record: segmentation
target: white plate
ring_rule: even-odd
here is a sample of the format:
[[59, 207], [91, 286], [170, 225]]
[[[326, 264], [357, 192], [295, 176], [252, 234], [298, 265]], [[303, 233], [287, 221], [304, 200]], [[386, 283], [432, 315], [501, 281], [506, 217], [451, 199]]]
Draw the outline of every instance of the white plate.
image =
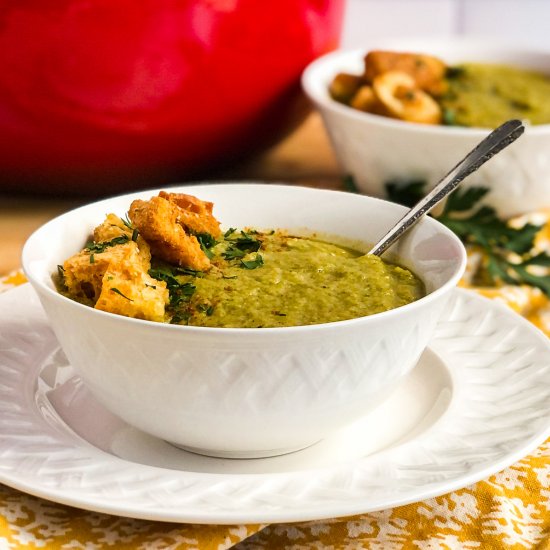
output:
[[180, 450], [126, 425], [97, 404], [66, 362], [33, 290], [28, 284], [0, 296], [0, 481], [28, 493], [81, 508], [137, 518], [169, 521], [220, 524], [298, 521], [343, 516], [393, 507], [456, 490], [499, 471], [533, 450], [550, 435], [550, 340], [506, 307], [462, 290], [456, 290], [430, 346], [411, 375], [380, 407], [339, 434], [308, 449], [285, 456], [265, 459], [233, 460], [204, 457]]

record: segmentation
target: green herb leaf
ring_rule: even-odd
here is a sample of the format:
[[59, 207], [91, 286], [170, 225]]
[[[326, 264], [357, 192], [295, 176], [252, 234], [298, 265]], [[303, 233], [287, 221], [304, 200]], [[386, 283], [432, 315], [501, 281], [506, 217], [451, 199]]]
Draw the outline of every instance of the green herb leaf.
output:
[[131, 302], [134, 301], [122, 293], [119, 289], [115, 288], [111, 287], [113, 288], [110, 288], [111, 291], [121, 296]]
[[93, 253], [91, 254], [90, 255], [89, 260], [90, 264], [96, 263], [95, 262], [95, 257]]
[[239, 259], [245, 256], [247, 252], [240, 250], [237, 248], [229, 247], [226, 251], [222, 253], [222, 257], [227, 260], [230, 260]]
[[532, 265], [544, 267], [550, 267], [550, 257], [544, 251], [523, 261], [521, 264], [527, 266]]
[[236, 228], [229, 228], [224, 234], [224, 238], [226, 239], [233, 234], [236, 230]]
[[207, 233], [191, 233], [196, 237], [200, 245], [201, 249], [210, 260], [214, 255], [211, 249], [218, 243], [211, 234]]
[[486, 188], [478, 187], [472, 187], [462, 190], [458, 190], [450, 194], [446, 202], [443, 215], [449, 212], [464, 212], [472, 209], [475, 205], [480, 200], [490, 191]]
[[182, 311], [184, 312], [178, 312], [173, 314], [170, 320], [170, 324], [188, 324], [189, 319], [191, 314], [187, 311]]
[[[454, 191], [448, 198], [443, 213], [436, 218], [455, 233], [463, 242], [480, 247], [484, 253], [487, 260], [485, 268], [486, 277], [480, 276], [481, 281], [488, 279], [491, 285], [498, 281], [508, 284], [526, 284], [539, 288], [550, 297], [550, 275], [534, 273], [532, 267], [550, 268], [550, 256], [545, 252], [539, 252], [534, 250], [536, 236], [542, 226], [527, 223], [521, 227], [513, 227], [504, 220], [500, 219], [494, 209], [488, 206], [479, 205], [479, 201], [485, 197], [490, 190], [480, 187]], [[420, 192], [424, 195], [424, 185], [416, 181], [398, 188], [398, 198], [409, 198]], [[391, 193], [397, 189], [388, 183], [387, 189]]]
[[123, 218], [121, 218], [121, 219], [123, 223], [128, 229], [133, 230], [134, 228], [132, 223], [129, 219], [128, 214], [127, 212]]
[[212, 315], [214, 311], [214, 306], [210, 304], [200, 304], [197, 306], [197, 310], [202, 313], [204, 313], [208, 316]]
[[139, 234], [139, 230], [136, 228], [134, 228], [132, 233], [131, 240], [135, 242], [137, 241], [137, 238]]
[[241, 260], [240, 267], [242, 268], [252, 270], [250, 269], [255, 269], [263, 265], [263, 259], [261, 255], [257, 254], [255, 259], [253, 260], [247, 261]]
[[127, 243], [131, 239], [126, 235], [122, 235], [114, 238], [112, 240], [104, 242], [97, 242], [99, 243], [94, 242], [87, 244], [85, 250], [89, 252], [102, 253], [108, 248], [114, 246]]
[[456, 124], [456, 111], [452, 109], [448, 108], [444, 108], [442, 111], [442, 121], [443, 125], [452, 126]]
[[169, 308], [174, 314], [178, 313], [182, 315], [186, 309], [197, 287], [189, 282], [180, 282], [176, 277], [177, 272], [184, 269], [176, 267], [161, 266], [152, 268], [147, 273], [154, 279], [165, 281], [169, 292]]
[[465, 71], [465, 68], [460, 66], [451, 66], [446, 69], [446, 72], [445, 77], [448, 79], [453, 79], [458, 78], [464, 75]]
[[239, 237], [232, 239], [227, 238], [225, 239], [231, 243], [222, 255], [223, 258], [229, 261], [243, 258], [247, 253], [256, 252], [261, 248], [262, 241], [251, 235], [257, 235], [257, 231], [248, 231], [250, 232], [241, 231]]
[[412, 207], [425, 195], [425, 190], [426, 182], [422, 180], [413, 180], [409, 181], [391, 181], [386, 183], [385, 187], [387, 198], [391, 201], [405, 206]]
[[345, 191], [353, 193], [359, 193], [359, 190], [352, 175], [348, 175], [343, 178], [343, 184]]

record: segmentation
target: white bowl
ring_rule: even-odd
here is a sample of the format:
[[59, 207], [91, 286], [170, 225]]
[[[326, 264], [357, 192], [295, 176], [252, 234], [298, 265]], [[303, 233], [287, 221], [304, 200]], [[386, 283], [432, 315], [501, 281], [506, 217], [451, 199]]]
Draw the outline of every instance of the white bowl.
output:
[[[362, 112], [336, 102], [329, 96], [328, 85], [338, 72], [363, 73], [366, 50], [337, 51], [317, 59], [304, 72], [302, 82], [304, 90], [320, 112], [344, 174], [351, 175], [360, 191], [372, 196], [385, 197], [385, 186], [389, 181], [425, 180], [430, 189], [470, 150], [491, 131], [486, 129], [416, 124]], [[550, 124], [527, 127], [524, 135], [508, 148], [497, 155], [464, 182], [462, 186], [482, 186], [491, 189], [483, 203], [493, 206], [501, 216], [507, 217], [550, 206]], [[410, 40], [382, 42], [376, 45], [376, 49], [427, 53], [437, 56], [449, 64], [471, 61], [516, 65], [550, 74], [550, 51], [536, 51], [471, 40]]]
[[[388, 394], [413, 367], [429, 341], [441, 311], [465, 267], [465, 249], [456, 236], [434, 219], [424, 219], [394, 247], [401, 262], [420, 276], [427, 287], [428, 295], [411, 304], [372, 316], [331, 323], [299, 327], [244, 329], [177, 326], [133, 319], [100, 311], [80, 304], [57, 293], [51, 275], [63, 261], [82, 247], [91, 231], [110, 211], [123, 216], [134, 198], [147, 199], [159, 190], [132, 194], [105, 200], [71, 211], [44, 225], [29, 238], [23, 250], [23, 269], [40, 298], [55, 333], [72, 366], [103, 405], [129, 423], [153, 435], [183, 447], [206, 454], [230, 457], [253, 457], [275, 455], [310, 445], [364, 414]], [[340, 192], [279, 185], [237, 184], [213, 184], [173, 188], [215, 203], [214, 212], [225, 227], [286, 228], [298, 232], [315, 231], [370, 243], [375, 241], [404, 213], [404, 207], [364, 196]]]

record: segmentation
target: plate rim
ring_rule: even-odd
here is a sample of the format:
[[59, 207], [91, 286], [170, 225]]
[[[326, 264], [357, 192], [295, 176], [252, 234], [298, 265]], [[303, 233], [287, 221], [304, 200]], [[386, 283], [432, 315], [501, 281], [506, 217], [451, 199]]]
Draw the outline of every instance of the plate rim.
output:
[[[546, 426], [520, 442], [497, 460], [479, 464], [450, 480], [446, 479], [380, 500], [378, 504], [350, 497], [350, 502], [341, 501], [337, 506], [320, 502], [312, 510], [311, 503], [304, 503], [306, 508], [241, 510], [237, 509], [204, 510], [184, 509], [180, 507], [146, 508], [134, 499], [126, 500], [123, 504], [95, 497], [81, 490], [37, 484], [34, 479], [25, 480], [6, 469], [0, 457], [0, 482], [29, 494], [62, 504], [96, 512], [147, 520], [186, 523], [219, 524], [236, 524], [293, 522], [342, 517], [397, 507], [445, 494], [473, 484], [511, 465], [530, 453], [550, 437], [550, 411], [548, 411]], [[79, 441], [81, 447], [91, 449], [89, 460], [102, 456], [109, 462], [133, 467], [137, 473], [156, 471], [164, 472], [168, 470], [174, 478], [186, 478], [190, 481], [209, 482], [215, 485], [218, 481], [249, 482], [268, 479], [277, 481], [317, 477], [321, 473], [337, 474], [343, 471], [354, 470], [370, 460], [380, 460], [384, 455], [414, 443], [419, 438], [415, 437], [405, 443], [346, 463], [300, 471], [264, 473], [213, 473], [181, 471], [132, 462], [108, 453], [94, 446], [76, 433], [62, 421]], [[503, 304], [481, 296], [470, 290], [456, 288], [453, 292], [454, 300], [461, 299], [466, 306], [473, 302], [486, 309], [498, 311], [544, 346], [550, 358], [550, 341], [546, 335], [531, 323]], [[34, 294], [35, 303], [27, 302], [34, 314], [43, 314], [34, 290], [27, 284], [0, 294], [0, 303], [10, 297], [15, 300], [17, 295]], [[10, 445], [0, 443], [0, 455]], [[0, 434], [3, 430], [1, 418], [3, 413], [0, 408]], [[31, 380], [36, 381], [37, 366]]]

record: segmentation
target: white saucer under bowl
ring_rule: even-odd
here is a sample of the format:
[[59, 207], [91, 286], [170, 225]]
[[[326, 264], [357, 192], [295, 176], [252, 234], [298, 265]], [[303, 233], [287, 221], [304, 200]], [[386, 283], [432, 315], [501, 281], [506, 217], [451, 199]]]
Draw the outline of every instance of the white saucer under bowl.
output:
[[307, 449], [283, 456], [263, 459], [234, 460], [205, 457], [181, 450], [127, 425], [98, 404], [72, 370], [53, 335], [35, 293], [28, 284], [0, 295], [0, 481], [23, 491], [68, 505], [125, 516], [165, 521], [221, 524], [301, 521], [349, 515], [388, 508], [446, 493], [470, 484], [508, 466], [538, 446], [550, 435], [550, 340], [522, 318], [501, 305], [464, 290], [456, 290], [428, 348], [409, 377], [381, 406], [338, 434]]

